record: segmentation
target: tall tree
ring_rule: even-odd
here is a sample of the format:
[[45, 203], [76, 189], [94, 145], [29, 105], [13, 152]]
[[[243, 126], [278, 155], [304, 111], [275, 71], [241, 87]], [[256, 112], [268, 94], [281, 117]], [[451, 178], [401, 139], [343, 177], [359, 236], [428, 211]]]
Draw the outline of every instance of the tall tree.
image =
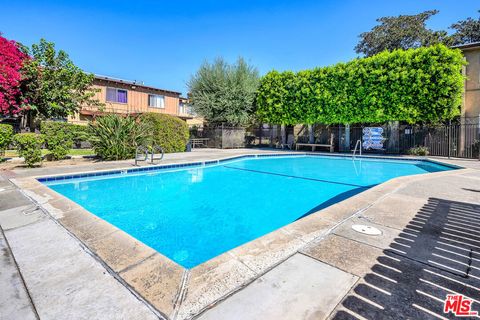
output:
[[221, 58], [217, 58], [213, 63], [204, 62], [200, 67], [196, 74], [192, 76], [188, 83], [189, 91], [189, 95], [194, 111], [205, 118], [209, 122], [215, 124], [219, 124], [223, 123], [234, 126], [241, 125], [246, 125], [251, 122], [255, 114], [255, 106], [254, 101], [259, 82], [259, 75], [257, 69], [247, 63], [244, 59], [240, 58], [233, 64], [229, 64]]
[[71, 61], [67, 53], [62, 50], [56, 51], [54, 43], [41, 39], [39, 44], [33, 44], [31, 49], [25, 49], [32, 58], [25, 64], [24, 69], [26, 80], [24, 87], [24, 93], [28, 101], [28, 105], [27, 109], [29, 114], [34, 116], [39, 115], [45, 118], [62, 118], [77, 112], [82, 105], [97, 105], [100, 103], [93, 98], [95, 90], [91, 88], [94, 78], [93, 74], [89, 74], [85, 73]]
[[19, 45], [14, 41], [8, 40], [0, 35], [0, 114], [7, 115], [11, 115], [19, 113], [22, 109], [22, 105], [26, 102], [22, 95], [21, 88], [22, 75], [21, 72], [23, 64], [28, 58], [28, 56], [22, 52]]
[[[457, 45], [470, 43], [475, 42], [480, 42], [480, 15], [479, 18], [476, 20], [470, 17], [465, 20], [461, 20], [454, 24], [452, 24], [450, 28], [456, 30], [452, 36], [453, 44]], [[478, 12], [480, 13], [480, 9]]]
[[430, 10], [414, 15], [401, 15], [394, 17], [384, 17], [377, 19], [378, 25], [374, 27], [370, 31], [360, 34], [360, 41], [355, 48], [356, 52], [364, 54], [366, 56], [372, 56], [385, 50], [406, 49], [432, 45], [438, 43], [443, 43], [448, 44], [449, 38], [445, 31], [435, 31], [426, 28], [426, 21], [431, 17], [439, 12], [438, 10]]

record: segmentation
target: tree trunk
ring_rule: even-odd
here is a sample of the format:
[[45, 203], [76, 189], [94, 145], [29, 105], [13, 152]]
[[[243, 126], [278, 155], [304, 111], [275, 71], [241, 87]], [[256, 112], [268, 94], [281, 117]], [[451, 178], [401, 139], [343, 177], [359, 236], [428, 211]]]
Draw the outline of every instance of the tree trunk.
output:
[[350, 128], [350, 124], [345, 124], [345, 134], [344, 147], [345, 151], [349, 152], [351, 149]]
[[270, 124], [269, 125], [270, 140], [269, 145], [272, 149], [273, 146], [274, 134], [274, 125]]
[[286, 144], [286, 127], [283, 123], [281, 126], [281, 138], [282, 144]]
[[20, 122], [20, 132], [28, 132], [32, 131], [33, 117], [31, 111], [26, 111], [22, 116]]
[[313, 126], [312, 124], [308, 124], [309, 138], [309, 143], [314, 143], [314, 135]]
[[399, 121], [389, 121], [388, 123], [388, 127], [387, 148], [387, 152], [392, 153], [399, 153]]

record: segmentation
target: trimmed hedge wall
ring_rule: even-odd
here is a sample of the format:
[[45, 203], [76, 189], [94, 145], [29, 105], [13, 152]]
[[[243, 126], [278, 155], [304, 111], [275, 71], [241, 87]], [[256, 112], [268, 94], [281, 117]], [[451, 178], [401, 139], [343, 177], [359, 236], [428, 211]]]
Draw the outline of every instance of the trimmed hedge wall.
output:
[[185, 121], [171, 115], [156, 113], [145, 113], [140, 116], [140, 120], [150, 126], [152, 131], [152, 137], [153, 143], [162, 147], [165, 153], [178, 152], [182, 152], [184, 151], [189, 138], [189, 128]]
[[57, 160], [64, 159], [67, 155], [69, 151], [72, 147], [74, 142], [74, 125], [66, 122], [49, 121], [45, 121], [41, 123], [40, 130], [45, 140], [46, 146], [49, 151], [51, 155], [53, 160]]
[[376, 123], [390, 121], [405, 121], [409, 123], [426, 122], [436, 122], [452, 118], [459, 115], [464, 81], [461, 70], [465, 62], [460, 51], [451, 49], [443, 45], [438, 45], [418, 49], [387, 51], [371, 57], [358, 59], [332, 66], [294, 73], [290, 71], [283, 72], [271, 71], [263, 77], [257, 95], [258, 115], [263, 122], [292, 125], [321, 123], [328, 124], [359, 123], [364, 122]]
[[68, 123], [69, 122], [49, 121], [42, 121], [40, 130], [44, 137], [46, 146], [50, 153], [52, 160], [59, 160], [65, 158], [72, 147], [76, 143], [89, 141], [90, 138], [88, 126]]

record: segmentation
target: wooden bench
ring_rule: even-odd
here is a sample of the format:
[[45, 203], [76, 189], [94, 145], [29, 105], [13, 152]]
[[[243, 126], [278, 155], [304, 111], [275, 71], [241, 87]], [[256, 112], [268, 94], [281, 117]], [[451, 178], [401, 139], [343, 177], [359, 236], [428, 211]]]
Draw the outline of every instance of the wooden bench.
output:
[[330, 143], [328, 144], [310, 143], [296, 143], [295, 146], [296, 150], [298, 150], [300, 146], [301, 147], [310, 147], [312, 148], [312, 152], [314, 152], [317, 147], [320, 147], [329, 148], [330, 153], [334, 152], [333, 135], [334, 134], [331, 134], [330, 139]]
[[296, 143], [296, 150], [298, 150], [298, 148], [303, 146], [307, 146], [312, 148], [312, 153], [318, 147], [324, 147], [329, 148], [330, 152], [334, 152], [334, 146], [330, 144], [325, 144], [307, 143]]
[[210, 138], [194, 138], [190, 140], [192, 148], [201, 147], [207, 147], [207, 146], [209, 139]]

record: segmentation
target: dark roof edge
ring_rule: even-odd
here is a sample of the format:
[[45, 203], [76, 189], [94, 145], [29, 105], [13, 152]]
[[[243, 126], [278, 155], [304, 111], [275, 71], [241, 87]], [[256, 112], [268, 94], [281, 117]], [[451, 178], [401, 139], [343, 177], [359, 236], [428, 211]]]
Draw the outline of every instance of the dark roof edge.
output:
[[452, 48], [463, 49], [467, 49], [480, 47], [480, 42], [472, 42], [474, 43], [469, 43], [465, 44], [452, 46]]
[[101, 80], [108, 81], [121, 84], [125, 84], [139, 87], [149, 89], [165, 92], [175, 94], [180, 96], [181, 92], [174, 91], [145, 85], [144, 86], [143, 82], [132, 81], [121, 79], [106, 76], [94, 74], [95, 79], [97, 80]]

